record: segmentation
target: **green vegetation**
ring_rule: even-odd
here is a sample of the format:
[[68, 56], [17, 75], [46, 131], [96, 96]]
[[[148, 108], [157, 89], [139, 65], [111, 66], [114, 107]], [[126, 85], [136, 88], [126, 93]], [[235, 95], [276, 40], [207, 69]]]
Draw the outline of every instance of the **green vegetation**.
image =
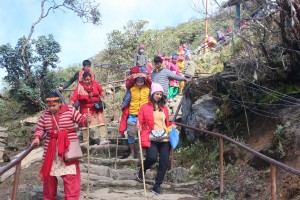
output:
[[218, 144], [214, 141], [212, 140], [208, 142], [202, 142], [198, 141], [194, 144], [190, 145], [185, 144], [181, 144], [177, 150], [176, 148], [175, 154], [176, 152], [176, 157], [179, 166], [182, 166], [190, 169], [190, 174], [192, 179], [195, 179], [199, 181], [203, 181], [206, 177], [214, 176], [218, 174], [218, 170], [219, 166], [218, 162]]

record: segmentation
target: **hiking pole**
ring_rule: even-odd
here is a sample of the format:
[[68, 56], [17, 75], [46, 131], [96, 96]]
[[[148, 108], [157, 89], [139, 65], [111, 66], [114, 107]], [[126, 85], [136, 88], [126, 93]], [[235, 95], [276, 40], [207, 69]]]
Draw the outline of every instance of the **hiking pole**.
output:
[[115, 163], [115, 171], [117, 168], [117, 163], [118, 149], [118, 145], [119, 141], [118, 134], [116, 137], [117, 141], [116, 146], [116, 150]]
[[[87, 173], [88, 171], [87, 178], [87, 199], [89, 199], [89, 182], [90, 166], [90, 151], [89, 147], [90, 149], [89, 144], [89, 133], [90, 135], [89, 130], [89, 121], [87, 124], [87, 139], [88, 137], [87, 146], [87, 152], [88, 162], [88, 166]], [[90, 110], [88, 107], [88, 115], [90, 115]]]
[[109, 159], [111, 157], [110, 150], [110, 141], [108, 139], [108, 135], [106, 123], [105, 110], [104, 106], [104, 102], [102, 100], [103, 114], [104, 120], [105, 130], [107, 137], [106, 136], [108, 143], [108, 149]]
[[[118, 145], [119, 141], [118, 134], [116, 135], [117, 143], [116, 150], [115, 163], [115, 171], [117, 168], [117, 163], [118, 149]], [[119, 121], [119, 128], [120, 130], [120, 126], [121, 116], [122, 116], [121, 114]]]
[[[141, 142], [140, 129], [139, 127], [138, 134], [139, 145], [140, 155], [141, 163], [142, 171], [143, 183], [145, 198], [147, 195], [146, 190], [145, 177], [144, 168], [143, 155]], [[137, 121], [137, 125], [139, 126], [139, 121]]]

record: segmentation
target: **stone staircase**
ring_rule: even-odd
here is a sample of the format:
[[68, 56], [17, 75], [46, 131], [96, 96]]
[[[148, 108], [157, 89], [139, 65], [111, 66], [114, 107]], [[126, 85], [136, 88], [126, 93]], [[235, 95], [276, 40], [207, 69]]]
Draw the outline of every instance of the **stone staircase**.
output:
[[[182, 98], [182, 95], [178, 95], [174, 98], [173, 99], [173, 100], [168, 102], [167, 104], [169, 109], [169, 114], [170, 120], [173, 120], [173, 118], [178, 107]], [[182, 115], [181, 108], [178, 113], [177, 118], [180, 118]]]
[[[197, 199], [194, 193], [196, 193], [198, 186], [197, 182], [185, 182], [188, 175], [188, 170], [180, 167], [168, 171], [165, 178], [165, 183], [161, 185], [164, 194], [156, 195], [150, 191], [153, 187], [156, 174], [156, 166], [146, 171], [146, 196], [143, 187], [143, 183], [137, 181], [136, 176], [137, 171], [140, 166], [140, 159], [124, 159], [129, 155], [129, 150], [126, 139], [119, 140], [118, 145], [116, 139], [118, 123], [111, 123], [106, 127], [112, 144], [100, 145], [90, 145], [90, 164], [88, 165], [87, 151], [88, 146], [82, 144], [82, 150], [85, 157], [81, 161], [80, 165], [81, 173], [81, 199], [87, 199], [87, 195], [91, 199], [111, 200], [128, 199], [132, 200], [139, 199], [169, 199], [174, 200], [179, 199], [184, 200]], [[42, 186], [35, 186], [30, 189], [31, 199], [42, 199]], [[61, 179], [59, 177], [59, 188], [58, 199], [63, 199], [63, 184]], [[89, 183], [89, 194], [87, 194], [87, 186]], [[88, 166], [90, 174], [88, 174]]]

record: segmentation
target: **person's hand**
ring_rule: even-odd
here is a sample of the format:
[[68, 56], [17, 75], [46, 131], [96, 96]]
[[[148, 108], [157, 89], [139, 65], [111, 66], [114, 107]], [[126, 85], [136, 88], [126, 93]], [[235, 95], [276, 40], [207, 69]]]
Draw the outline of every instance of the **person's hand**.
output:
[[138, 74], [132, 74], [131, 77], [132, 75], [132, 79], [136, 79], [138, 76]]
[[92, 122], [92, 118], [91, 114], [87, 114], [86, 117], [87, 122], [90, 123]]
[[102, 91], [100, 95], [102, 99], [103, 98], [106, 96], [106, 92], [104, 90], [103, 93]]
[[176, 128], [176, 124], [172, 124], [171, 126], [172, 128]]
[[121, 111], [122, 109], [122, 105], [121, 104], [118, 106]]
[[71, 101], [70, 104], [72, 107], [74, 104], [74, 102]]
[[40, 139], [38, 138], [34, 138], [31, 144], [31, 146], [36, 146], [37, 148], [40, 144]]
[[60, 91], [63, 90], [63, 87], [58, 87], [59, 92]]
[[135, 129], [136, 127], [136, 131], [141, 131], [142, 130], [140, 124], [136, 124]]
[[147, 75], [143, 73], [139, 73], [138, 76], [142, 78], [147, 78]]

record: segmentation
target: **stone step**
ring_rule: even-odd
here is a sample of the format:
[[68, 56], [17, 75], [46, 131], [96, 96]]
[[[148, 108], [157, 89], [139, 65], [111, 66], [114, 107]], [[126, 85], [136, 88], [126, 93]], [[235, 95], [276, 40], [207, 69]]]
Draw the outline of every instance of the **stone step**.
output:
[[111, 166], [115, 164], [115, 162], [118, 166], [121, 165], [130, 165], [134, 164], [134, 165], [138, 166], [139, 162], [140, 163], [139, 159], [122, 159], [116, 158], [118, 159], [114, 158], [108, 159], [104, 158], [90, 157], [90, 163], [97, 165]]
[[[91, 145], [89, 146], [90, 150], [90, 156], [95, 157], [109, 158], [109, 153], [111, 158], [115, 158], [116, 154], [121, 156], [125, 154], [129, 151], [129, 149], [128, 145], [121, 145], [112, 144], [108, 144], [104, 145]], [[81, 144], [81, 147], [83, 154], [87, 155], [87, 145], [85, 144]]]
[[[132, 189], [133, 188], [111, 187], [107, 187], [99, 189], [95, 189], [91, 188], [88, 195], [89, 199], [102, 200], [118, 200], [122, 199], [123, 200], [147, 200], [151, 199], [156, 200], [164, 200], [168, 199], [173, 200], [195, 200], [199, 198], [190, 194], [176, 193], [173, 191], [163, 190], [163, 193], [160, 195], [156, 195], [149, 190], [153, 187], [146, 184], [147, 189], [146, 190], [146, 195], [144, 191], [141, 184], [141, 187], [136, 188]], [[30, 199], [42, 200], [42, 186], [34, 186], [30, 191]], [[87, 190], [82, 188], [81, 195], [80, 199], [87, 199]], [[63, 200], [64, 196], [61, 188], [58, 192], [57, 197], [58, 200]], [[21, 196], [16, 199], [23, 199]]]

